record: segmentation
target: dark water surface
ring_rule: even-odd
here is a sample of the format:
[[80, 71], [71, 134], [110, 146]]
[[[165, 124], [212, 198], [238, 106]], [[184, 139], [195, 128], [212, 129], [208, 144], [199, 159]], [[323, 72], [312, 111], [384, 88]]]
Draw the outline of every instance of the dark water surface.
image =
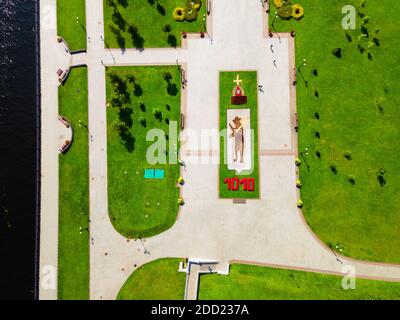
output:
[[38, 190], [36, 181], [37, 149], [38, 101], [36, 96], [37, 78], [37, 50], [36, 46], [37, 42], [36, 26], [37, 16], [37, 1], [31, 0], [0, 0], [0, 272], [0, 299], [33, 299], [35, 295], [35, 285], [36, 271], [35, 267], [36, 245], [36, 210]]

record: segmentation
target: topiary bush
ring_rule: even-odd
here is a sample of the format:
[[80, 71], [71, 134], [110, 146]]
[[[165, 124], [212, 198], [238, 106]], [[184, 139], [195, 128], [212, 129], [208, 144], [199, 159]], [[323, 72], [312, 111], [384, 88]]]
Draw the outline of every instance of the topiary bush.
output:
[[197, 20], [199, 10], [202, 4], [201, 0], [187, 0], [184, 8], [180, 7], [175, 8], [173, 14], [174, 19], [177, 21], [185, 21], [183, 20], [190, 22]]
[[189, 22], [195, 21], [197, 19], [198, 13], [199, 7], [200, 9], [201, 2], [198, 1], [196, 2], [192, 0], [187, 0], [185, 6], [185, 15], [184, 19]]
[[290, 5], [286, 5], [279, 8], [277, 12], [279, 17], [284, 20], [289, 20], [293, 17], [292, 16], [293, 11], [291, 6]]

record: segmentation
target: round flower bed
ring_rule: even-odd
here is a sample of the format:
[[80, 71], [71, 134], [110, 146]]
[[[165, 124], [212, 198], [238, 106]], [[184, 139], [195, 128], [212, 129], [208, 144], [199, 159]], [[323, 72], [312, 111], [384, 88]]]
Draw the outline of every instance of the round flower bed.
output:
[[185, 10], [185, 12], [184, 19], [189, 22], [195, 21], [196, 20], [198, 15], [198, 11], [196, 10], [192, 7], [193, 8]]
[[293, 11], [291, 6], [289, 5], [285, 5], [287, 6], [283, 6], [277, 10], [278, 14], [278, 15], [281, 19], [286, 20], [288, 20], [292, 18], [292, 15]]
[[304, 16], [304, 8], [298, 4], [296, 4], [292, 6], [292, 15], [294, 19], [299, 20]]
[[174, 9], [173, 14], [173, 18], [177, 21], [183, 21], [185, 18], [185, 9], [181, 7], [178, 7]]

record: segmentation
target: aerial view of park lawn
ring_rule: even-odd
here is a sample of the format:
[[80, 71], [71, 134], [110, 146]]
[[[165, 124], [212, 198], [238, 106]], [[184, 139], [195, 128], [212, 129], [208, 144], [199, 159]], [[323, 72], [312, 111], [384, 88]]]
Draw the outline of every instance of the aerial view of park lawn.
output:
[[[400, 121], [398, 115], [400, 95], [397, 89], [399, 66], [395, 57], [399, 55], [400, 39], [397, 35], [399, 30], [396, 16], [386, 14], [400, 9], [400, 3], [396, 1], [332, 1], [300, 0], [300, 4], [305, 8], [304, 17], [299, 21], [292, 19], [288, 21], [280, 18], [279, 13], [271, 4], [270, 17], [270, 29], [272, 33], [296, 31], [297, 91], [297, 98], [299, 118], [299, 151], [302, 162], [300, 178], [302, 183], [301, 198], [304, 203], [303, 212], [308, 223], [316, 234], [327, 244], [339, 252], [357, 259], [394, 263], [400, 263], [400, 191], [396, 182], [400, 180], [400, 150], [397, 142], [400, 136]], [[357, 24], [355, 30], [343, 30], [341, 22], [343, 18], [342, 8], [347, 5], [353, 5], [357, 10]]]
[[[342, 283], [342, 277], [309, 272], [273, 268], [240, 264], [231, 264], [229, 276], [224, 275], [204, 274], [200, 275], [199, 288], [199, 300], [339, 300], [395, 300], [400, 299], [400, 283], [357, 279], [356, 290], [343, 290]], [[165, 258], [157, 260], [146, 264], [136, 270], [127, 280], [117, 295], [119, 300], [140, 300], [144, 299], [157, 300], [180, 300], [184, 298], [185, 274], [178, 271], [179, 262], [184, 259]]]
[[199, 287], [199, 299], [202, 300], [396, 300], [400, 299], [400, 283], [394, 283], [379, 281], [357, 279], [356, 290], [343, 290], [342, 283], [342, 277], [317, 273], [280, 269], [267, 267], [237, 264], [232, 264], [229, 276], [219, 275], [201, 275]]
[[[41, 9], [41, 41], [41, 124], [40, 225], [39, 298], [45, 300], [154, 300], [278, 300], [400, 300], [400, 161], [400, 121], [398, 115], [400, 96], [398, 89], [400, 30], [395, 12], [400, 9], [400, 2], [393, 0], [375, 3], [371, 0], [270, 0], [92, 0], [93, 10], [88, 10], [88, 0], [43, 0], [42, 6], [55, 9], [58, 18], [49, 22]], [[210, 132], [220, 132], [212, 145], [196, 145]], [[197, 36], [186, 37], [186, 33], [201, 33]]]
[[184, 260], [183, 259], [171, 258], [160, 259], [144, 265], [137, 269], [126, 281], [120, 290], [117, 297], [118, 300], [183, 300], [184, 296], [186, 274], [178, 271], [179, 262]]
[[[110, 218], [117, 231], [127, 237], [135, 238], [152, 236], [166, 230], [174, 224], [178, 213], [179, 187], [177, 187], [180, 174], [179, 163], [169, 163], [171, 155], [170, 151], [177, 153], [178, 147], [178, 141], [169, 141], [169, 124], [173, 125], [178, 132], [180, 113], [180, 73], [177, 66], [167, 66], [145, 67], [113, 67], [107, 69], [107, 124], [108, 146], [108, 182], [109, 210]], [[147, 152], [150, 146], [155, 143], [159, 139], [165, 139], [166, 144], [162, 148], [155, 152], [155, 156], [161, 158], [165, 157], [166, 164], [161, 163], [149, 164], [147, 156]], [[145, 178], [145, 171], [158, 168], [164, 172], [162, 179]], [[162, 130], [162, 136], [150, 141], [145, 140], [151, 128]]]
[[[252, 160], [251, 169], [238, 173], [234, 170], [229, 170], [227, 163], [227, 148], [220, 148], [220, 159], [222, 159], [219, 168], [219, 194], [221, 198], [234, 198], [251, 199], [259, 197], [260, 184], [258, 168], [259, 164], [258, 159], [258, 113], [257, 90], [257, 72], [251, 71], [243, 71], [239, 72], [221, 72], [219, 76], [220, 93], [219, 98], [219, 116], [220, 130], [224, 130], [225, 134], [221, 136], [221, 145], [226, 147], [230, 140], [226, 130], [227, 128], [227, 110], [232, 109], [250, 109], [250, 123], [253, 134], [254, 141], [244, 141], [251, 144], [251, 151], [253, 155]], [[247, 98], [247, 103], [240, 105], [235, 105], [231, 104], [232, 89], [236, 84], [231, 80], [237, 79], [238, 75]], [[238, 178], [239, 180], [251, 178], [255, 180], [254, 187], [254, 191], [244, 190], [243, 184], [239, 185], [239, 190], [228, 189], [228, 184], [226, 179], [233, 179]]]
[[128, 1], [104, 0], [104, 10], [105, 20], [104, 24], [105, 40], [108, 46], [115, 48], [151, 48], [174, 47], [181, 47], [182, 32], [191, 33], [195, 33], [206, 32], [206, 5], [205, 1], [195, 0], [196, 1], [176, 0], [142, 0]]
[[85, 0], [57, 0], [57, 25], [58, 35], [62, 37], [67, 43], [70, 50], [73, 51], [82, 50], [86, 48], [86, 29], [85, 25], [86, 23], [85, 4]]
[[65, 154], [59, 154], [59, 234], [58, 247], [59, 252], [58, 265], [59, 270], [58, 277], [58, 298], [63, 300], [76, 299], [89, 299], [89, 186], [88, 133], [87, 124], [88, 118], [87, 85], [87, 68], [77, 68], [72, 70], [67, 83], [59, 88], [59, 114], [67, 120], [73, 129], [73, 142]]

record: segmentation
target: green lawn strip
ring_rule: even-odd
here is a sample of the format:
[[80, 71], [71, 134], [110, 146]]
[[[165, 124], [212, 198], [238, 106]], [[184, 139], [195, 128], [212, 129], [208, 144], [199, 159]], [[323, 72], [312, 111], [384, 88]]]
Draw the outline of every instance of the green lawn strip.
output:
[[[236, 175], [235, 170], [228, 170], [227, 165], [223, 163], [225, 158], [224, 151], [225, 137], [221, 137], [220, 157], [221, 161], [219, 172], [219, 193], [221, 198], [242, 198], [247, 199], [259, 197], [259, 190], [260, 186], [258, 166], [258, 113], [257, 90], [257, 73], [253, 71], [242, 71], [240, 72], [221, 72], [220, 75], [220, 130], [226, 132], [227, 116], [227, 109], [251, 109], [250, 121], [251, 129], [254, 129], [254, 146], [253, 150], [254, 154], [254, 163], [253, 172], [248, 175]], [[227, 178], [255, 178], [255, 190], [252, 192], [244, 191], [242, 187], [237, 191], [229, 191], [224, 181]], [[248, 99], [247, 104], [241, 105], [231, 105], [230, 101], [235, 83], [232, 81], [235, 80], [238, 74], [243, 81], [241, 84]]]
[[[400, 104], [400, 94], [397, 88], [399, 68], [395, 58], [399, 56], [400, 38], [395, 36], [400, 30], [396, 16], [386, 14], [400, 9], [400, 2], [393, 0], [381, 2], [377, 5], [368, 2], [362, 12], [371, 18], [367, 26], [371, 38], [377, 37], [381, 45], [367, 49], [368, 40], [359, 41], [361, 18], [357, 17], [357, 30], [343, 30], [341, 24], [342, 19], [341, 8], [346, 5], [358, 6], [359, 0], [344, 1], [340, 0], [331, 1], [302, 0], [298, 2], [306, 9], [302, 21], [276, 19], [274, 25], [277, 31], [296, 30], [296, 53], [297, 67], [301, 66], [304, 58], [308, 60], [298, 75], [297, 98], [300, 129], [299, 134], [299, 151], [303, 153], [310, 170], [303, 161], [301, 168], [301, 178], [303, 185], [301, 196], [304, 203], [304, 215], [310, 226], [324, 242], [334, 247], [342, 248], [342, 253], [355, 258], [400, 264], [400, 190], [396, 182], [400, 180], [400, 148], [397, 142], [400, 136], [400, 120], [398, 108]], [[383, 167], [388, 171], [385, 175], [386, 185], [381, 188], [376, 172]], [[333, 48], [341, 48], [342, 58], [337, 58], [332, 53]], [[357, 47], [359, 43], [368, 51], [362, 55]], [[350, 152], [351, 160], [345, 158], [345, 152]], [[367, 52], [372, 53], [373, 61], [369, 61]], [[331, 165], [336, 166], [337, 174], [331, 171]], [[355, 184], [350, 183], [349, 176], [354, 176]], [[346, 31], [351, 37], [351, 42], [346, 37]], [[275, 11], [271, 9], [270, 22]], [[380, 29], [378, 35], [373, 35], [376, 29]], [[306, 88], [304, 79], [309, 84]]]
[[185, 289], [186, 273], [178, 272], [179, 264], [182, 259], [174, 258], [168, 258], [164, 259], [159, 259], [142, 266], [132, 273], [130, 277], [126, 281], [120, 290], [117, 297], [118, 300], [183, 300]]
[[[109, 0], [104, 0], [105, 32], [105, 39], [107, 44], [113, 48], [127, 48], [142, 47], [146, 48], [177, 47], [181, 47], [181, 36], [182, 32], [193, 32], [198, 33], [201, 31], [205, 32], [205, 23], [202, 19], [206, 13], [206, 0], [203, 0], [196, 20], [191, 22], [183, 21], [175, 21], [173, 17], [173, 12], [176, 7], [184, 7], [186, 0], [160, 0], [156, 1], [146, 0], [126, 0], [127, 5], [123, 6], [114, 0], [117, 10], [108, 4]], [[129, 31], [129, 26], [133, 25], [137, 28], [137, 32], [133, 37]], [[163, 29], [167, 24], [173, 28], [170, 32], [164, 32]]]
[[[180, 73], [176, 66], [147, 67], [120, 67], [108, 68], [107, 75], [107, 102], [111, 102], [115, 89], [110, 81], [110, 75], [115, 74], [123, 80], [127, 87], [128, 102], [123, 109], [109, 105], [107, 109], [108, 159], [108, 190], [110, 219], [118, 232], [127, 237], [135, 238], [142, 237], [149, 237], [165, 231], [175, 223], [178, 211], [178, 205], [179, 189], [176, 184], [180, 174], [179, 164], [150, 164], [146, 159], [147, 150], [154, 142], [145, 140], [149, 129], [162, 129], [169, 137], [169, 128], [168, 121], [176, 121], [179, 134], [180, 104]], [[165, 169], [165, 178], [161, 180], [155, 179], [144, 179], [144, 169]], [[167, 83], [164, 79], [164, 74], [168, 72], [172, 77], [171, 83], [176, 89], [175, 95], [170, 95], [167, 91]], [[117, 128], [122, 123], [126, 123], [126, 128], [125, 138]], [[162, 119], [155, 119], [154, 110], [159, 110], [162, 114]], [[135, 76], [135, 84], [125, 80], [129, 76]], [[167, 140], [167, 151], [170, 143], [180, 145], [175, 141]], [[145, 127], [139, 122], [145, 120]]]
[[247, 265], [233, 264], [230, 268], [230, 273], [228, 276], [220, 275], [200, 275], [199, 300], [296, 300], [346, 300], [387, 299], [400, 300], [400, 283], [394, 283], [360, 279], [356, 279], [356, 290], [344, 290], [342, 287], [342, 277], [307, 272], [287, 270], [256, 266]]
[[[84, 228], [88, 228], [89, 208], [88, 132], [86, 126], [88, 122], [87, 68], [82, 68], [72, 69], [65, 85], [59, 88], [59, 114], [65, 117], [72, 126], [74, 135], [72, 145], [65, 155], [61, 154], [59, 158], [59, 233], [58, 284], [58, 298], [63, 300], [78, 299], [89, 299], [89, 234]], [[81, 227], [83, 231], [79, 232]]]
[[[59, 36], [63, 37], [68, 44], [70, 50], [73, 51], [81, 50], [86, 48], [86, 27], [85, 0], [57, 0], [57, 32]], [[79, 19], [79, 23], [77, 23], [77, 16]]]

